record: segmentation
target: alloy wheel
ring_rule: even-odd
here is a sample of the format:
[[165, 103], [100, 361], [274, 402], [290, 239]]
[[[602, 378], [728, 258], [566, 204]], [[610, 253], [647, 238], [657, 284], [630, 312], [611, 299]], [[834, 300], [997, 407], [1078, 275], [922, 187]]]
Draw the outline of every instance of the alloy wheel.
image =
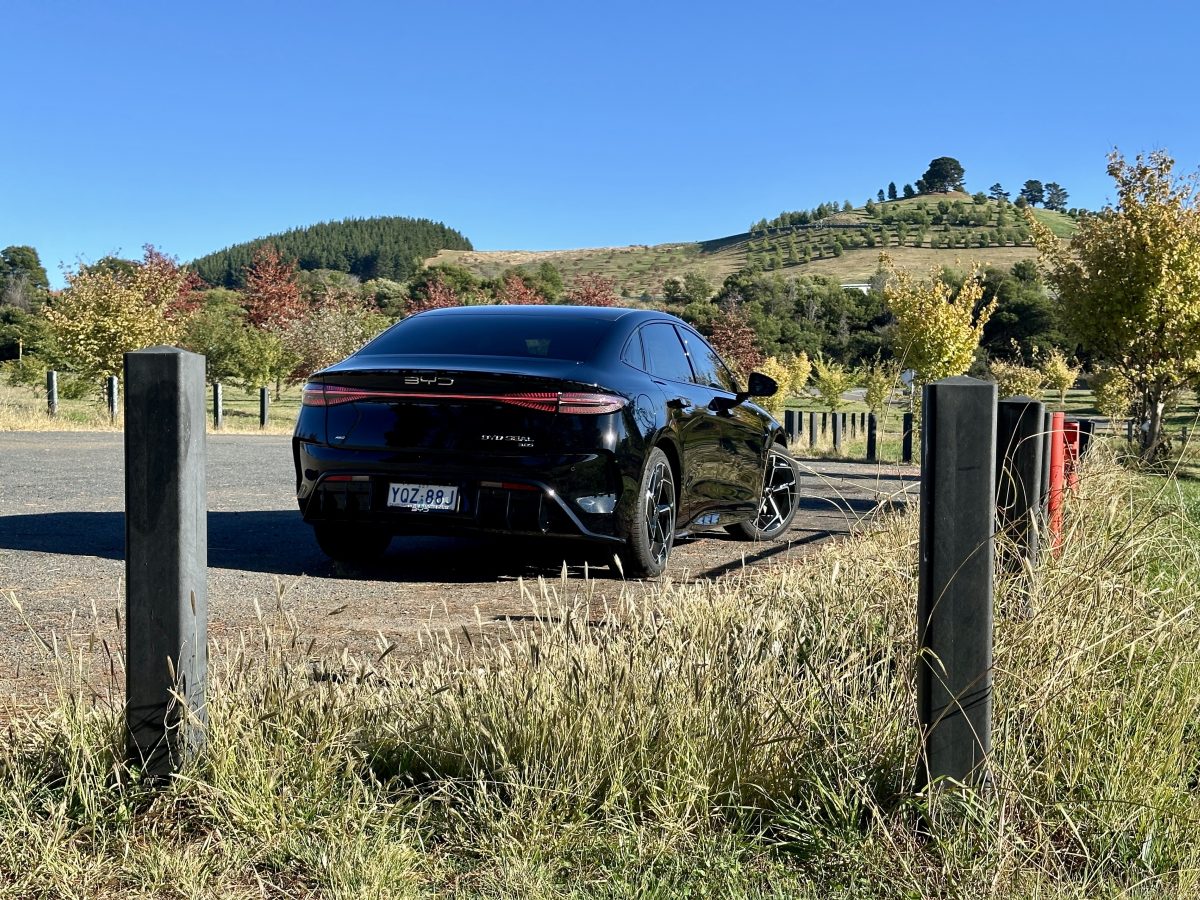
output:
[[761, 533], [770, 534], [790, 521], [798, 499], [798, 480], [796, 470], [790, 459], [780, 453], [771, 453], [768, 462], [768, 470], [765, 478], [761, 505], [753, 526]]
[[648, 482], [644, 501], [649, 554], [657, 565], [664, 564], [673, 539], [675, 523], [675, 492], [670, 467], [661, 461], [656, 464]]

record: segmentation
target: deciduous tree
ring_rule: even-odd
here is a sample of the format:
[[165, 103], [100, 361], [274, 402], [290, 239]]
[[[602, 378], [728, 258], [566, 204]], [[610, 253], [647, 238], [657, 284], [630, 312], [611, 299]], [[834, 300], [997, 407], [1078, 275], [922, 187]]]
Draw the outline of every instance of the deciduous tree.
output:
[[812, 361], [812, 381], [822, 405], [832, 413], [847, 404], [843, 395], [855, 386], [855, 375], [839, 363], [827, 359], [823, 356], [819, 356]]
[[1075, 338], [1101, 361], [1116, 369], [1130, 381], [1138, 401], [1135, 413], [1149, 422], [1145, 446], [1148, 455], [1157, 452], [1166, 402], [1181, 388], [1200, 377], [1200, 197], [1195, 176], [1183, 180], [1173, 176], [1174, 160], [1163, 151], [1137, 156], [1131, 164], [1116, 150], [1109, 156], [1107, 171], [1117, 185], [1117, 205], [1081, 218], [1067, 247], [1045, 227], [1027, 215], [1049, 283], [1056, 289], [1064, 322]]
[[1045, 382], [1053, 389], [1058, 392], [1060, 408], [1065, 408], [1066, 393], [1073, 387], [1077, 380], [1081, 369], [1079, 365], [1073, 365], [1060, 348], [1051, 348], [1041, 359], [1040, 366]]
[[995, 301], [982, 305], [983, 285], [978, 268], [971, 270], [957, 291], [944, 277], [942, 267], [934, 267], [928, 279], [920, 280], [903, 270], [897, 269], [889, 257], [883, 253], [879, 262], [888, 275], [883, 291], [885, 302], [895, 318], [893, 337], [894, 353], [904, 366], [915, 370], [919, 384], [965, 373], [970, 366], [982, 335], [983, 329], [995, 307]]
[[575, 305], [602, 307], [614, 307], [620, 305], [620, 299], [615, 289], [616, 280], [597, 274], [587, 274], [577, 278], [572, 286], [565, 295], [566, 302]]
[[95, 378], [122, 373], [124, 353], [163, 343], [170, 343], [177, 337], [191, 282], [189, 273], [147, 244], [143, 261], [129, 269], [114, 267], [85, 268], [67, 274], [67, 288], [45, 308], [45, 316], [55, 335], [58, 349], [64, 360], [80, 376]]
[[285, 259], [273, 245], [267, 244], [261, 246], [255, 251], [252, 262], [244, 271], [244, 299], [248, 322], [255, 327], [267, 329], [280, 329], [303, 317], [305, 308], [297, 278], [296, 260]]

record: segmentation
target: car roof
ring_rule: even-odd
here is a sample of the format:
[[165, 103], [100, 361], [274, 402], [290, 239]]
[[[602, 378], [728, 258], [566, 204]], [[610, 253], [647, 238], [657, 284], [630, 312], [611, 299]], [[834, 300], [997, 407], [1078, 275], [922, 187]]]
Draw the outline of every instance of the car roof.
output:
[[482, 315], [526, 316], [530, 317], [585, 318], [616, 321], [627, 317], [633, 322], [665, 318], [678, 321], [673, 315], [655, 310], [647, 310], [619, 307], [580, 306], [543, 304], [531, 305], [485, 305], [450, 307], [426, 311], [416, 314], [422, 317], [468, 317]]

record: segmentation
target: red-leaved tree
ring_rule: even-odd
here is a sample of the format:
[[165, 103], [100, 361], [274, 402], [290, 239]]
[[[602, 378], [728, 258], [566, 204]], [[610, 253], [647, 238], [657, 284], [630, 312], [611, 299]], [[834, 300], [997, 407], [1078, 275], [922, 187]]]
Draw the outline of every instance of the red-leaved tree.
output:
[[274, 245], [261, 245], [255, 252], [252, 263], [245, 270], [244, 300], [248, 321], [255, 327], [266, 329], [281, 329], [305, 316], [306, 308], [296, 276], [296, 260], [285, 260]]
[[462, 302], [453, 287], [445, 283], [440, 276], [435, 275], [427, 281], [422, 292], [409, 300], [406, 306], [406, 315], [412, 315], [429, 310], [461, 306]]
[[545, 298], [536, 290], [532, 288], [520, 277], [514, 274], [509, 274], [505, 279], [497, 295], [498, 302], [510, 305], [541, 305], [546, 303]]
[[731, 367], [735, 369], [740, 377], [744, 378], [763, 363], [764, 357], [759, 347], [757, 335], [749, 323], [739, 303], [735, 301], [729, 301], [722, 304], [720, 312], [713, 324], [710, 339], [711, 344]]
[[614, 307], [620, 305], [620, 299], [615, 289], [616, 280], [596, 274], [589, 274], [578, 277], [565, 295], [566, 302], [571, 304], [578, 305], [601, 307]]

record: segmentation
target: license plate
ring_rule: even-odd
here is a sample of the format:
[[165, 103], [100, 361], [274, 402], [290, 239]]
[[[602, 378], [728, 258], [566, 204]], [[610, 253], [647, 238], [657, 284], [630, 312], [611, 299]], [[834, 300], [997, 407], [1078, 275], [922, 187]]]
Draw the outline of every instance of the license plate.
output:
[[414, 511], [457, 511], [459, 490], [457, 486], [404, 483], [391, 483], [388, 490], [387, 503], [389, 507]]

